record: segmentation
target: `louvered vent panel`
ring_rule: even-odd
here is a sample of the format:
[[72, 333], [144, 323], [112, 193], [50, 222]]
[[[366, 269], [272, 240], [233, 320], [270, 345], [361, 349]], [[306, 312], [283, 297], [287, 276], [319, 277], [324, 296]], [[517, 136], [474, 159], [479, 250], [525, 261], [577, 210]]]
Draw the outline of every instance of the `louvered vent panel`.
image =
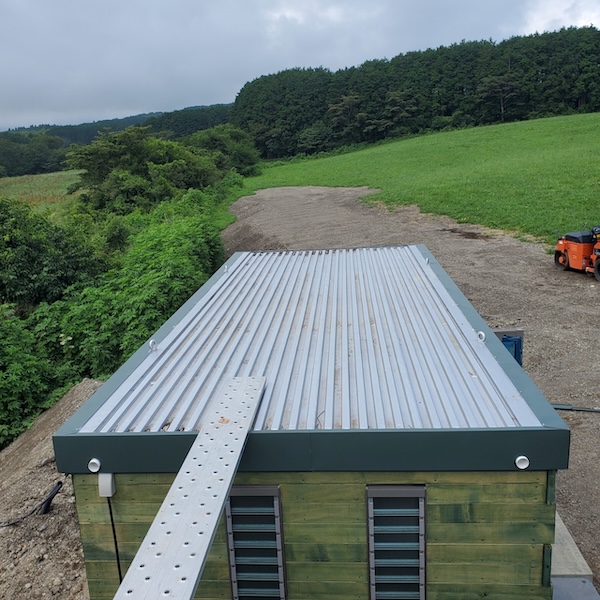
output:
[[424, 487], [371, 486], [368, 490], [369, 558], [370, 576], [370, 600], [423, 600], [425, 596], [425, 511]]
[[231, 578], [234, 600], [241, 600], [261, 598], [270, 598], [285, 599], [285, 593], [281, 525], [278, 489], [274, 487], [241, 487], [233, 489], [226, 507], [226, 517]]

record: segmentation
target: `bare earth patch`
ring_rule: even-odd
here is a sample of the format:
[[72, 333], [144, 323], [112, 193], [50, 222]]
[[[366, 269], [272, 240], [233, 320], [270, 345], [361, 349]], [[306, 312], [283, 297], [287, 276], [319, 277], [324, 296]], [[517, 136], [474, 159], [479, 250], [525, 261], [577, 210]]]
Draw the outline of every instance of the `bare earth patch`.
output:
[[[600, 297], [600, 284], [593, 278], [574, 272], [560, 272], [553, 269], [553, 260], [544, 244], [520, 241], [501, 231], [457, 223], [449, 218], [423, 214], [415, 207], [403, 207], [393, 211], [377, 205], [371, 207], [359, 200], [371, 192], [365, 188], [304, 188], [269, 189], [237, 201], [232, 208], [238, 220], [223, 233], [227, 253], [251, 250], [341, 248], [414, 244], [425, 244], [491, 327], [521, 327], [525, 329], [524, 367], [550, 402], [600, 409], [600, 363], [597, 350]], [[76, 387], [11, 446], [0, 453], [0, 523], [8, 522], [34, 509], [57, 481], [65, 481], [47, 516], [35, 514], [16, 525], [0, 528], [0, 598], [19, 600], [56, 597], [67, 600], [86, 598], [85, 574], [70, 480], [55, 471], [50, 436], [98, 386], [99, 382], [86, 380]], [[600, 537], [596, 526], [600, 519], [600, 413], [560, 411], [572, 430], [570, 470], [558, 473], [557, 502], [562, 517], [594, 573], [596, 586], [600, 588]]]

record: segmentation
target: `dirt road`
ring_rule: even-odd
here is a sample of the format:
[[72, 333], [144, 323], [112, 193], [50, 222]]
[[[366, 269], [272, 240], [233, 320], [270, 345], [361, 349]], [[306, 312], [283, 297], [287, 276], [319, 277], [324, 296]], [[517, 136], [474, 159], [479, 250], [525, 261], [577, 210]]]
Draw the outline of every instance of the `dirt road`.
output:
[[[395, 245], [424, 243], [491, 327], [520, 327], [525, 329], [524, 368], [551, 402], [583, 407], [600, 407], [600, 362], [597, 351], [600, 299], [600, 283], [576, 272], [557, 272], [544, 244], [521, 241], [503, 232], [457, 223], [448, 218], [421, 214], [415, 207], [405, 207], [392, 212], [379, 206], [369, 206], [358, 199], [369, 194], [368, 189], [314, 188], [282, 188], [263, 191], [238, 201], [232, 208], [238, 219], [223, 235], [228, 254], [241, 250], [330, 248]], [[66, 600], [85, 598], [85, 576], [70, 482], [67, 477], [48, 515], [32, 515], [16, 525], [0, 528], [0, 597], [15, 600], [59, 597]], [[99, 382], [85, 381], [38, 421], [37, 425], [0, 454], [0, 524], [28, 513], [63, 476], [56, 473], [52, 459], [51, 434], [97, 387]], [[597, 587], [600, 583], [600, 534], [596, 525], [600, 520], [600, 412], [560, 412], [572, 429], [571, 469], [558, 475], [557, 496], [559, 511], [594, 573]]]

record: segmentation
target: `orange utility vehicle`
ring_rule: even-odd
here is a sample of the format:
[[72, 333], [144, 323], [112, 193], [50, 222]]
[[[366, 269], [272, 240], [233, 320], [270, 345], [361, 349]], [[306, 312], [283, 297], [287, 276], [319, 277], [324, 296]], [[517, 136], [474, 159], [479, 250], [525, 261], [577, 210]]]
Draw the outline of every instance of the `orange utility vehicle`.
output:
[[582, 271], [588, 274], [594, 274], [597, 280], [600, 281], [600, 226], [594, 226], [590, 230], [584, 231], [567, 233], [558, 240], [555, 248], [554, 259], [555, 268], [562, 270], [572, 269]]

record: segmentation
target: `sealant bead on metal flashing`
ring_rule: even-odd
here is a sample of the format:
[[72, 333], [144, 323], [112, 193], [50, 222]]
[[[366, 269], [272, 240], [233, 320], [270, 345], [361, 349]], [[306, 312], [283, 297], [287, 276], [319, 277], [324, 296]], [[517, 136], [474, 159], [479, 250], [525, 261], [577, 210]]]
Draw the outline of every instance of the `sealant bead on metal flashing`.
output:
[[515, 464], [518, 469], [523, 470], [527, 469], [530, 465], [530, 461], [528, 457], [524, 455], [519, 455], [515, 460]]

